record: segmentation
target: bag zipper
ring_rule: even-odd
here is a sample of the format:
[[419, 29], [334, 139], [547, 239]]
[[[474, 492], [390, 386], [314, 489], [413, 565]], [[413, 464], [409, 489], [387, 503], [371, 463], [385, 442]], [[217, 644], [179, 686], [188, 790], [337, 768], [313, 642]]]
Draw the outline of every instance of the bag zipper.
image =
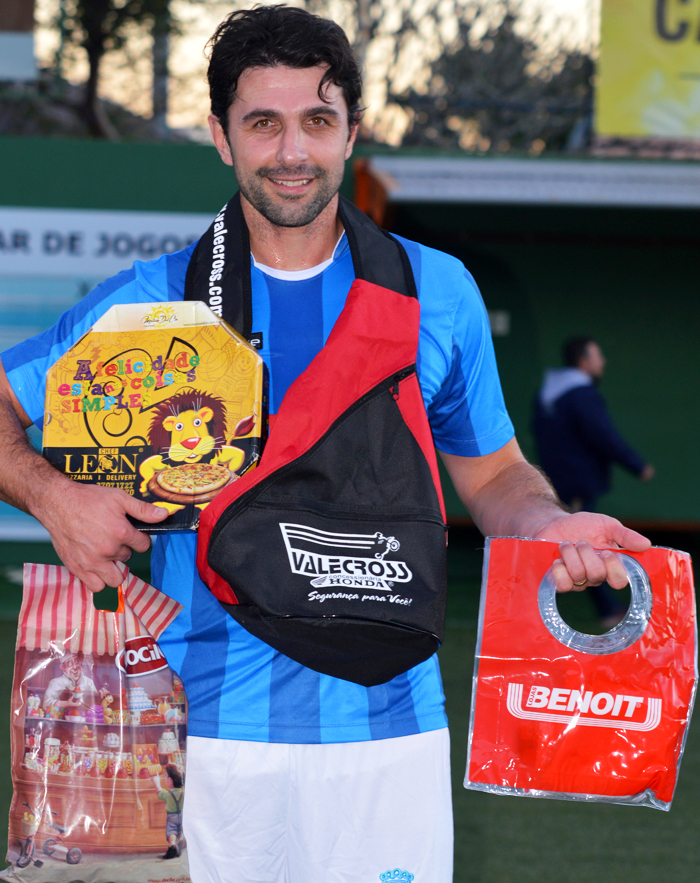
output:
[[[379, 521], [386, 520], [386, 516], [352, 512], [347, 510], [329, 511], [325, 508], [306, 505], [293, 505], [294, 511], [309, 513], [332, 519], [350, 519], [358, 521]], [[427, 514], [423, 515], [410, 513], [403, 514], [394, 512], [391, 516], [391, 520], [409, 522], [425, 522], [439, 525], [445, 529], [444, 523], [441, 518]], [[257, 502], [253, 504], [258, 509], [270, 510], [283, 509], [287, 507], [271, 503]]]

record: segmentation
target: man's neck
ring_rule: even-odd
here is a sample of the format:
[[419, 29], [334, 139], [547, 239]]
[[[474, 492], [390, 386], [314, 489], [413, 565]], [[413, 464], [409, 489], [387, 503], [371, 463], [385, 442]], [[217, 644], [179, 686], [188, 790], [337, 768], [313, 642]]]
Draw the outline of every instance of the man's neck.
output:
[[251, 253], [258, 263], [280, 270], [302, 270], [316, 266], [331, 258], [343, 228], [338, 215], [338, 196], [336, 195], [317, 217], [308, 225], [301, 227], [281, 227], [273, 224], [263, 216], [241, 195], [241, 206], [250, 236]]

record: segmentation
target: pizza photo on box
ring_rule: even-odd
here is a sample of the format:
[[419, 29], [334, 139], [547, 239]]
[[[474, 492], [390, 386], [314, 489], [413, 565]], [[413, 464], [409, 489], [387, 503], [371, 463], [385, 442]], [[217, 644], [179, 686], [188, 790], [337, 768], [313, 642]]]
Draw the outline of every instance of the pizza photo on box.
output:
[[224, 487], [237, 478], [236, 474], [223, 466], [202, 463], [200, 464], [185, 464], [157, 472], [147, 483], [148, 491], [165, 500], [175, 503], [192, 503], [209, 502]]
[[194, 504], [201, 508], [210, 501], [227, 485], [236, 479], [247, 458], [244, 446], [236, 444], [236, 439], [251, 432], [255, 424], [255, 415], [240, 420], [231, 434], [229, 444], [224, 403], [215, 397], [193, 389], [181, 392], [153, 409], [148, 434], [148, 441], [154, 453], [140, 464], [139, 471], [142, 478], [140, 493], [146, 499], [151, 495], [157, 498], [154, 503], [174, 512], [184, 505]]

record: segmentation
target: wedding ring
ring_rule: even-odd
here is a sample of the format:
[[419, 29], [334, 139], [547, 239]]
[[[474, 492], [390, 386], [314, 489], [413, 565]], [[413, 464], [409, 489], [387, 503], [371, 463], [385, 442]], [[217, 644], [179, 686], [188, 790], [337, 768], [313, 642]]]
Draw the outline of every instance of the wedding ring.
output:
[[573, 585], [577, 587], [581, 587], [587, 584], [588, 580], [586, 579], [582, 580], [584, 581], [578, 582], [574, 582]]

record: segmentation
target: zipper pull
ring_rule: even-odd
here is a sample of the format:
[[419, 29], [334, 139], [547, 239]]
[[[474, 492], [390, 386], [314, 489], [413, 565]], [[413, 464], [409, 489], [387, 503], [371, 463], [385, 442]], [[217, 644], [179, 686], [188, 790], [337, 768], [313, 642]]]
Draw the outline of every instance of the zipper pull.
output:
[[395, 400], [398, 401], [399, 397], [399, 390], [400, 382], [410, 376], [415, 370], [415, 365], [401, 371], [393, 376], [391, 384], [389, 388]]

